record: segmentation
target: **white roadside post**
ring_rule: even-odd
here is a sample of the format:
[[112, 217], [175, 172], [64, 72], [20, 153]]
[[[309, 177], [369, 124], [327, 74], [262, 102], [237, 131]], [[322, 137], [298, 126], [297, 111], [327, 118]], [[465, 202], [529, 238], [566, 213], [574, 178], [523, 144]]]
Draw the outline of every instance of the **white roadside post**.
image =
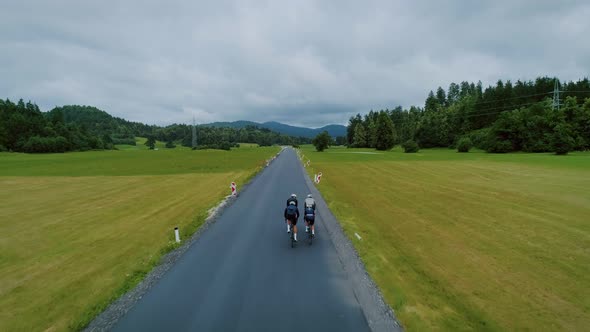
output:
[[235, 182], [231, 182], [230, 189], [231, 187], [231, 195], [233, 196], [237, 196], [237, 186]]
[[316, 176], [316, 183], [319, 184], [321, 180], [322, 173], [320, 171]]
[[175, 239], [178, 244], [180, 241], [179, 231], [178, 227], [175, 227], [174, 231], [175, 233]]

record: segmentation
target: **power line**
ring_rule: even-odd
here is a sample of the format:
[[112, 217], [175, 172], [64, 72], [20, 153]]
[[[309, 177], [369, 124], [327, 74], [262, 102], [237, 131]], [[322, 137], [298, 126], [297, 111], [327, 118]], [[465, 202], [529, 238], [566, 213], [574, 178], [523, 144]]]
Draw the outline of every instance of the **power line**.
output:
[[[470, 112], [462, 114], [455, 114], [445, 115], [445, 117], [450, 118], [469, 118], [473, 117], [489, 115], [498, 114], [508, 111], [513, 111], [518, 109], [522, 107], [538, 104], [539, 101], [535, 102], [531, 102], [517, 105], [508, 107], [504, 106], [485, 109], [483, 113], [479, 112], [474, 113]], [[499, 110], [492, 112], [486, 112], [492, 110]], [[441, 112], [435, 112], [440, 113]]]
[[447, 116], [449, 118], [467, 118], [481, 116], [497, 114], [508, 111], [512, 111], [516, 110], [521, 107], [533, 105], [539, 103], [537, 102], [530, 102], [532, 103], [527, 103], [507, 108], [508, 107], [500, 107], [487, 109], [484, 111], [495, 110], [501, 109], [498, 111], [493, 112], [477, 113], [468, 113], [459, 115], [459, 114]]
[[[446, 116], [449, 117], [469, 117], [489, 115], [494, 114], [498, 114], [507, 111], [515, 110], [521, 107], [533, 105], [543, 101], [541, 100], [527, 103], [510, 106], [502, 106], [490, 108], [481, 109], [476, 113], [469, 113], [464, 115], [460, 115]], [[471, 104], [472, 106], [483, 104], [497, 102], [499, 103], [503, 101], [509, 100], [520, 99], [530, 97], [548, 95], [553, 93], [556, 91], [551, 91], [553, 92], [548, 92], [516, 97], [511, 98], [499, 99]], [[590, 93], [590, 90], [579, 90], [573, 91], [563, 90], [559, 90], [560, 93]], [[497, 110], [500, 109], [502, 110], [495, 112], [488, 112], [486, 111]], [[409, 110], [403, 110], [401, 111], [409, 114]]]
[[[513, 98], [503, 99], [499, 99], [491, 101], [479, 103], [471, 104], [474, 105], [480, 105], [478, 104], [497, 102], [499, 103], [506, 100], [510, 100], [514, 99], [523, 98], [534, 96], [547, 95], [555, 92], [548, 92], [546, 93], [542, 93], [524, 96]], [[522, 104], [511, 106], [509, 106], [510, 108], [515, 109], [524, 106], [535, 104], [542, 101], [537, 101], [533, 102]], [[577, 91], [573, 91], [559, 90], [559, 93], [590, 93], [590, 89], [589, 91], [582, 91], [584, 90]], [[487, 111], [497, 109], [506, 108], [507, 106], [500, 106], [498, 107], [481, 109], [480, 111], [486, 112]]]
[[[507, 107], [503, 106], [491, 108], [487, 108], [475, 113], [457, 114], [451, 115], [447, 115], [447, 118], [467, 118], [481, 116], [497, 114], [508, 111], [513, 111], [525, 106], [533, 105], [538, 103], [542, 101], [536, 101]], [[577, 92], [586, 93], [590, 93], [590, 91], [575, 91]], [[493, 112], [487, 112], [492, 110], [500, 110]], [[566, 91], [569, 92], [575, 92], [573, 91]], [[560, 92], [564, 92], [562, 89]], [[544, 94], [549, 94], [548, 92]], [[561, 103], [558, 105], [561, 106]]]
[[501, 109], [503, 111], [498, 111], [500, 112], [508, 110], [513, 110], [517, 109], [521, 107], [533, 105], [538, 103], [542, 101], [536, 101], [534, 102], [524, 103], [512, 106], [503, 106], [488, 108], [480, 110], [477, 111], [479, 112], [471, 112], [460, 115], [456, 115], [459, 117], [463, 117], [470, 116], [468, 117], [483, 115], [492, 114], [499, 113], [497, 112], [488, 112], [488, 111]]
[[501, 109], [511, 108], [515, 109], [520, 107], [534, 104], [541, 102], [543, 101], [536, 101], [532, 102], [526, 103], [510, 106], [505, 105], [491, 108], [487, 108], [479, 110], [477, 111], [480, 112], [485, 112], [490, 110]]
[[[504, 106], [486, 109], [484, 110], [479, 110], [486, 112], [486, 111], [502, 109], [505, 110], [515, 110], [522, 107], [527, 106], [533, 105], [539, 103], [539, 101], [535, 101], [537, 102], [531, 102], [517, 105], [511, 106]], [[474, 115], [480, 114], [479, 113], [479, 112], [475, 114]]]
[[576, 91], [564, 90], [560, 90], [561, 93], [590, 93], [590, 90], [582, 90]]
[[502, 99], [497, 99], [489, 101], [486, 101], [474, 103], [474, 105], [484, 104], [488, 103], [492, 103], [502, 101], [518, 99], [526, 98], [530, 97], [547, 95], [552, 93], [554, 92], [547, 92], [543, 93], [540, 93], [522, 96], [515, 97]]

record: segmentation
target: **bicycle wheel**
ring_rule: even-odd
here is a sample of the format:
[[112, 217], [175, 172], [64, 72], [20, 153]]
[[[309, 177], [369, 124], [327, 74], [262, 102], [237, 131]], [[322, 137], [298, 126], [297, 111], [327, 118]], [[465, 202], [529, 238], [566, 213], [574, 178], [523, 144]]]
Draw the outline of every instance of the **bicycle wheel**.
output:
[[291, 247], [294, 248], [295, 244], [294, 235], [293, 229], [290, 234]]

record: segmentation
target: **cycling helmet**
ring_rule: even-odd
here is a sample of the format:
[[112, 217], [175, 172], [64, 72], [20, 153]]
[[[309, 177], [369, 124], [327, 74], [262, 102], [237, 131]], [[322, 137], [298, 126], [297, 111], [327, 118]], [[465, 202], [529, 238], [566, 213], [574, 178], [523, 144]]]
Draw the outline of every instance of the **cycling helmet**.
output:
[[296, 202], [292, 201], [288, 204], [293, 205], [295, 205], [295, 203]]
[[297, 197], [296, 194], [292, 193], [294, 194], [291, 194], [291, 197], [296, 198]]
[[308, 198], [312, 198], [312, 195], [310, 194], [307, 195]]

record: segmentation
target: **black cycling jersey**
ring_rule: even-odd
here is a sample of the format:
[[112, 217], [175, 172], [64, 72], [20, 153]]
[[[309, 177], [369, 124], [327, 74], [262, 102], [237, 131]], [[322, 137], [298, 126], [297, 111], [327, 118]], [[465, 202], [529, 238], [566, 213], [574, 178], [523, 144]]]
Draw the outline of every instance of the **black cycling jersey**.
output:
[[294, 216], [290, 216], [288, 215], [289, 207], [287, 207], [284, 212], [284, 216], [286, 220], [290, 220], [291, 222], [295, 222], [296, 224], [298, 217], [299, 219], [300, 213], [299, 215], [299, 210], [295, 207], [296, 208], [291, 210], [294, 210]]

